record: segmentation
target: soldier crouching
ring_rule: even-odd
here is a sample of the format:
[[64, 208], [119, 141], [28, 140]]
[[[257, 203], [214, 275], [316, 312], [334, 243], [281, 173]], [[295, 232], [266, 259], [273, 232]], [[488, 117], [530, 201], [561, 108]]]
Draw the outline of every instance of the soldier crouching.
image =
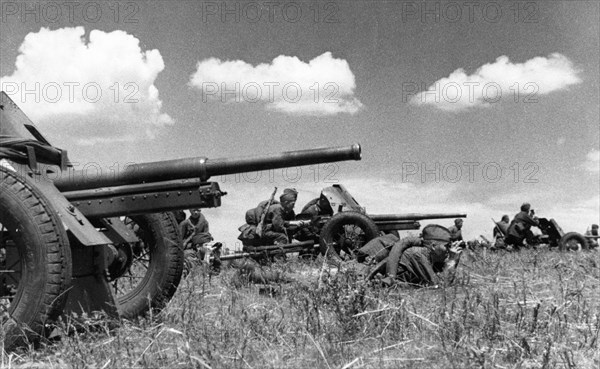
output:
[[[297, 191], [294, 189], [285, 189], [278, 202], [266, 200], [262, 202], [255, 208], [251, 209], [246, 212], [246, 224], [239, 228], [241, 235], [237, 238], [241, 240], [245, 251], [252, 251], [251, 246], [285, 244], [289, 243], [288, 232], [287, 230], [290, 225], [289, 221], [294, 220], [295, 216], [294, 208], [297, 197]], [[261, 227], [263, 232], [256, 232], [264, 213], [264, 219]]]

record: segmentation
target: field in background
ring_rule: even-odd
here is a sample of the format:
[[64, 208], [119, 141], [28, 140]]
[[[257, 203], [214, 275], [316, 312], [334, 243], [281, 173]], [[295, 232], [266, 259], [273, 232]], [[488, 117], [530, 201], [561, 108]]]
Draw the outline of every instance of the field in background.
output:
[[[107, 322], [99, 319], [90, 322], [95, 328], [64, 335], [54, 343], [40, 348], [2, 355], [2, 368], [337, 368], [597, 368], [600, 364], [598, 341], [600, 330], [600, 265], [597, 252], [566, 253], [544, 250], [526, 250], [519, 253], [484, 253], [465, 250], [454, 286], [436, 289], [383, 288], [363, 281], [352, 272], [328, 271], [318, 285], [320, 263], [294, 260], [272, 266], [285, 273], [295, 281], [267, 288], [249, 283], [237, 276], [235, 269], [224, 268], [220, 275], [210, 277], [199, 266], [183, 280], [173, 300], [161, 314], [135, 322], [122, 322], [120, 328], [110, 331]], [[62, 324], [61, 331], [69, 330], [69, 324]]]

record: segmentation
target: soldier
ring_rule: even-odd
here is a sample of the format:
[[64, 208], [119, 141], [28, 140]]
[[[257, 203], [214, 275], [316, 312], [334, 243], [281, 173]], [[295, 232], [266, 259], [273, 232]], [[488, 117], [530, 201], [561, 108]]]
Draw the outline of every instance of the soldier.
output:
[[321, 193], [319, 198], [316, 198], [308, 202], [302, 209], [300, 215], [309, 215], [315, 217], [324, 215], [329, 216], [333, 215], [333, 211], [325, 195]]
[[505, 240], [506, 246], [512, 246], [515, 250], [519, 250], [523, 245], [523, 241], [527, 239], [529, 243], [532, 243], [534, 237], [530, 227], [534, 226], [538, 227], [539, 223], [537, 219], [534, 215], [534, 212], [529, 203], [523, 203], [521, 206], [521, 211], [515, 215], [508, 228], [508, 234]]
[[493, 231], [494, 243], [491, 250], [501, 249], [506, 249], [505, 239], [508, 233], [509, 221], [509, 215], [502, 215], [501, 221], [493, 223], [495, 224]]
[[447, 229], [449, 230], [451, 235], [450, 238], [451, 241], [462, 241], [463, 239], [461, 230], [463, 225], [463, 220], [459, 218], [458, 218], [454, 220], [454, 225]]
[[383, 234], [371, 240], [358, 250], [356, 254], [356, 258], [358, 262], [365, 262], [374, 265], [379, 262], [380, 262], [388, 257], [390, 251], [396, 243], [400, 241], [400, 237], [393, 233], [386, 233], [388, 234]]
[[[241, 233], [239, 237], [245, 247], [250, 246], [281, 244], [287, 244], [289, 241], [287, 233], [287, 229], [290, 221], [295, 219], [295, 213], [293, 209], [297, 198], [297, 191], [294, 189], [285, 189], [283, 193], [280, 197], [280, 202], [274, 201], [263, 201], [255, 208], [248, 210], [245, 217], [247, 223], [239, 228]], [[257, 234], [257, 226], [261, 221], [263, 213], [265, 215], [261, 235]], [[265, 209], [269, 203], [268, 209]]]
[[[322, 192], [319, 197], [311, 200], [303, 207], [299, 215], [298, 213], [297, 219], [312, 221], [321, 216], [333, 216], [333, 211], [328, 200]], [[319, 237], [320, 229], [311, 222], [311, 223], [294, 230], [294, 239], [301, 241], [314, 240], [317, 244], [319, 241]], [[300, 255], [318, 255], [318, 249], [301, 251]]]
[[185, 220], [187, 216], [185, 212], [182, 210], [176, 210], [172, 212], [175, 217], [176, 220], [178, 225], [179, 225]]
[[493, 230], [493, 237], [496, 238], [496, 239], [500, 237], [504, 238], [508, 234], [509, 220], [509, 216], [507, 215], [503, 215], [501, 219], [501, 221], [495, 223], [496, 225]]
[[295, 219], [295, 214], [294, 209], [298, 192], [294, 189], [285, 189], [283, 193], [280, 197], [280, 203], [271, 205], [268, 209], [263, 227], [264, 229], [262, 238], [271, 244], [287, 244], [289, 241], [287, 230], [290, 221]]
[[[397, 281], [417, 286], [438, 286], [441, 282], [449, 283], [453, 281], [455, 270], [460, 258], [464, 242], [460, 241], [451, 242], [449, 230], [439, 225], [428, 225], [423, 230], [421, 237], [408, 237], [394, 243], [388, 256], [370, 271], [370, 277], [385, 270], [386, 276], [382, 281], [387, 284], [392, 284]], [[360, 250], [367, 253], [378, 252], [371, 256], [378, 260], [378, 255], [382, 255], [382, 249], [368, 248], [368, 244]]]
[[[180, 230], [183, 240], [184, 251], [186, 260], [196, 260], [198, 251], [203, 254], [202, 244], [203, 245], [213, 240], [212, 236], [209, 232], [209, 223], [201, 212], [201, 209], [191, 209], [190, 212], [191, 213], [190, 218], [184, 220], [180, 225]], [[201, 260], [204, 255], [200, 255]]]
[[[592, 224], [590, 229], [586, 230], [585, 236], [596, 236], [597, 238], [599, 231], [598, 233], [599, 228], [598, 224]], [[590, 249], [599, 247], [598, 246], [598, 239], [596, 238], [588, 238], [589, 247]]]

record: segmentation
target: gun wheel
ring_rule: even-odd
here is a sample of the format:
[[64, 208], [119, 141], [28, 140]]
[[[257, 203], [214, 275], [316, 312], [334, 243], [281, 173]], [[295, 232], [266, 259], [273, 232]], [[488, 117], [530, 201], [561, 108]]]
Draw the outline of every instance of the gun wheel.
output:
[[132, 255], [133, 259], [130, 266], [121, 276], [111, 283], [117, 298], [118, 308], [121, 316], [132, 319], [145, 314], [152, 309], [153, 313], [157, 313], [164, 308], [175, 292], [182, 276], [184, 259], [180, 238], [175, 219], [171, 213], [160, 213], [126, 217], [124, 223], [133, 230], [141, 241], [132, 246]]
[[3, 348], [7, 350], [29, 341], [36, 341], [43, 335], [45, 326], [59, 315], [63, 310], [71, 280], [71, 251], [66, 233], [57, 215], [41, 192], [32, 185], [29, 180], [0, 167], [0, 235], [0, 308]]
[[562, 237], [559, 242], [559, 249], [562, 251], [580, 251], [584, 249], [588, 249], [588, 243], [586, 238], [582, 235], [576, 232], [569, 232]]
[[336, 258], [354, 258], [355, 252], [372, 239], [378, 236], [379, 232], [377, 225], [370, 218], [363, 214], [356, 212], [342, 212], [333, 216], [324, 226], [320, 236], [320, 249], [323, 254]]

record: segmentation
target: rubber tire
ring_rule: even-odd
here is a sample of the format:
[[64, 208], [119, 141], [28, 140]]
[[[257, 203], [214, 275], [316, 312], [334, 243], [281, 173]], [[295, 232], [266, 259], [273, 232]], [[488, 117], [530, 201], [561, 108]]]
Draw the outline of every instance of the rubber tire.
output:
[[[347, 225], [354, 225], [359, 227], [365, 233], [365, 244], [379, 235], [379, 229], [372, 219], [365, 215], [357, 212], [349, 211], [345, 212], [341, 212], [336, 214], [326, 223], [321, 232], [319, 241], [320, 245], [320, 250], [323, 255], [327, 255], [335, 259], [340, 259], [339, 249], [331, 248], [327, 245], [334, 243], [335, 236], [341, 232], [343, 227]], [[356, 249], [363, 247], [360, 244]]]
[[16, 242], [21, 260], [21, 278], [8, 311], [12, 318], [1, 324], [4, 334], [4, 349], [8, 350], [28, 342], [36, 342], [43, 335], [45, 324], [57, 318], [62, 312], [66, 302], [67, 292], [70, 286], [72, 274], [71, 251], [67, 235], [58, 215], [46, 198], [35, 186], [30, 179], [18, 175], [4, 168], [0, 168], [0, 221], [9, 233], [17, 227], [21, 236], [21, 242]]
[[[144, 242], [149, 248], [150, 261], [144, 277], [136, 287], [122, 295], [117, 295], [117, 302], [119, 313], [123, 318], [132, 319], [145, 315], [152, 309], [152, 313], [158, 313], [163, 309], [173, 296], [180, 282], [184, 266], [184, 256], [181, 238], [179, 234], [177, 223], [171, 211], [163, 213], [139, 215], [130, 217], [144, 232], [149, 238]], [[124, 275], [113, 283], [119, 283], [119, 279], [127, 277]]]
[[581, 249], [585, 249], [586, 250], [589, 248], [587, 239], [582, 235], [580, 233], [574, 232], [569, 232], [564, 235], [559, 241], [559, 249], [562, 251], [573, 251], [567, 249], [567, 244], [571, 241], [576, 241], [581, 245]]

